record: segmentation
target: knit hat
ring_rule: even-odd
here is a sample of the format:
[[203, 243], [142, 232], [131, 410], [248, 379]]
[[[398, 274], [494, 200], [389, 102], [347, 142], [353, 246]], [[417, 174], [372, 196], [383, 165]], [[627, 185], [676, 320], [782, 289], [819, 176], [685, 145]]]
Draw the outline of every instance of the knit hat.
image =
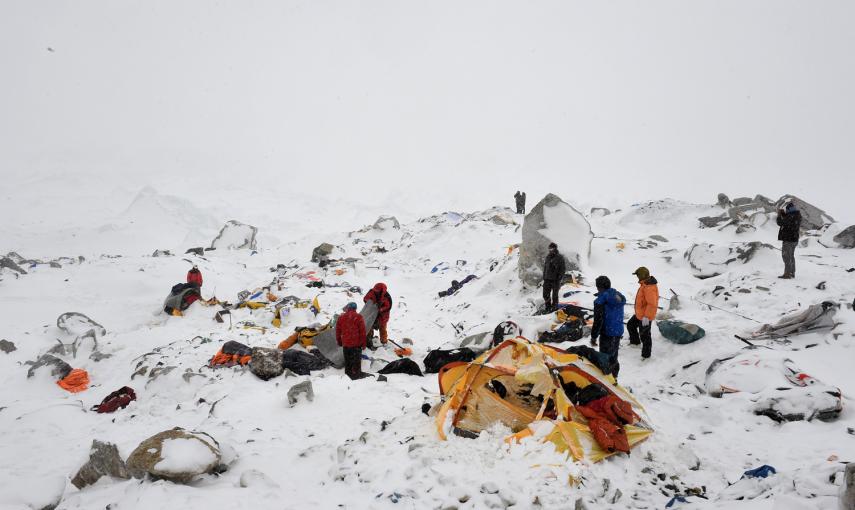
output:
[[357, 304], [354, 302], [350, 302], [342, 309], [346, 311], [351, 310], [356, 310], [357, 308]]
[[637, 269], [636, 270], [636, 271], [632, 273], [637, 276], [640, 282], [648, 279], [650, 277], [650, 273], [648, 269], [647, 268], [642, 266]]

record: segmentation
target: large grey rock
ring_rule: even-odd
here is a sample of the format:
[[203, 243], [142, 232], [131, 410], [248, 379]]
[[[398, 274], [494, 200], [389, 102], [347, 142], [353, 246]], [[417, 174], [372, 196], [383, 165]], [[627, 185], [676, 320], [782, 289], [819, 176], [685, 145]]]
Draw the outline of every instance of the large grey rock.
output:
[[842, 247], [847, 248], [855, 248], [855, 225], [848, 227], [833, 237], [833, 241]]
[[313, 249], [311, 261], [316, 263], [322, 260], [327, 258], [332, 252], [334, 248], [334, 245], [327, 243], [322, 243]]
[[815, 206], [793, 195], [783, 195], [775, 204], [775, 208], [778, 209], [782, 207], [784, 203], [792, 201], [800, 211], [802, 217], [801, 230], [813, 230], [821, 228], [824, 225], [836, 221], [831, 216]]
[[200, 432], [191, 432], [177, 427], [173, 429], [161, 432], [143, 441], [129, 456], [126, 463], [129, 474], [136, 478], [143, 478], [148, 474], [155, 478], [168, 480], [178, 483], [188, 483], [198, 476], [215, 471], [220, 464], [221, 456], [219, 445], [210, 435]]
[[254, 226], [242, 223], [235, 220], [229, 220], [222, 228], [211, 244], [210, 249], [244, 249], [257, 250], [256, 237], [258, 229]]
[[732, 206], [733, 205], [731, 201], [727, 195], [723, 193], [719, 193], [717, 197], [717, 203], [720, 207], [724, 208], [728, 208]]
[[558, 246], [558, 250], [565, 258], [567, 270], [581, 271], [587, 266], [593, 235], [590, 225], [583, 215], [556, 195], [549, 193], [524, 218], [518, 273], [520, 278], [526, 285], [535, 286], [542, 281], [543, 264], [548, 250], [549, 242], [555, 242]]
[[839, 506], [841, 510], [855, 510], [855, 462], [850, 462], [845, 466], [843, 485], [840, 497]]
[[75, 337], [89, 334], [90, 332], [96, 336], [102, 336], [106, 334], [106, 329], [101, 325], [84, 314], [76, 312], [67, 312], [60, 315], [57, 319], [56, 324], [59, 329]]
[[7, 268], [20, 274], [27, 274], [27, 272], [19, 266], [17, 262], [15, 262], [12, 258], [8, 257], [0, 258], [0, 268]]
[[284, 372], [284, 367], [282, 355], [282, 351], [278, 349], [259, 347], [253, 347], [251, 355], [251, 359], [249, 366], [251, 372], [263, 380], [268, 380], [272, 378], [277, 377]]
[[774, 250], [773, 246], [755, 241], [730, 246], [714, 245], [707, 243], [694, 244], [685, 252], [684, 257], [692, 268], [695, 276], [702, 279], [719, 275], [727, 271], [733, 266], [748, 263], [763, 249]]
[[71, 371], [72, 367], [62, 360], [50, 354], [44, 354], [38, 358], [35, 362], [26, 362], [31, 365], [28, 371], [27, 377], [29, 378], [33, 377], [38, 369], [42, 367], [49, 367], [51, 375], [58, 380], [65, 378]]
[[305, 395], [307, 400], [311, 402], [314, 400], [314, 394], [311, 382], [307, 380], [294, 385], [288, 390], [287, 395], [289, 406], [293, 407], [298, 401], [300, 394]]
[[14, 343], [4, 339], [0, 340], [0, 351], [1, 351], [8, 354], [9, 353], [13, 352], [18, 349], [17, 348]]
[[96, 482], [103, 476], [108, 476], [120, 479], [130, 479], [130, 474], [125, 463], [119, 455], [116, 445], [109, 443], [104, 443], [97, 440], [93, 440], [90, 450], [89, 460], [79, 470], [71, 481], [74, 486], [81, 489]]
[[720, 216], [711, 216], [703, 217], [699, 218], [699, 221], [704, 227], [711, 228], [718, 226], [720, 224], [730, 220], [729, 215], [722, 215]]

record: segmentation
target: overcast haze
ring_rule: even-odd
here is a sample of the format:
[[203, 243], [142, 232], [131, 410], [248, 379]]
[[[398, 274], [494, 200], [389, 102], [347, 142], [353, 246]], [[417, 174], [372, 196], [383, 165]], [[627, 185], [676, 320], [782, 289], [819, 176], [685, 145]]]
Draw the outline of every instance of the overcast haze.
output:
[[0, 2], [0, 171], [14, 183], [39, 183], [35, 177], [75, 174], [132, 187], [153, 183], [164, 193], [185, 194], [191, 181], [240, 182], [266, 193], [273, 189], [303, 189], [368, 200], [386, 200], [401, 192], [434, 197], [429, 209], [440, 210], [471, 200], [471, 209], [509, 198], [516, 188], [527, 190], [530, 201], [551, 190], [569, 199], [611, 205], [668, 196], [711, 203], [720, 190], [736, 195], [797, 193], [840, 218], [855, 219], [846, 194], [851, 193], [855, 126], [855, 3], [848, 1], [670, 1], [666, 2], [350, 1], [4, 1]]

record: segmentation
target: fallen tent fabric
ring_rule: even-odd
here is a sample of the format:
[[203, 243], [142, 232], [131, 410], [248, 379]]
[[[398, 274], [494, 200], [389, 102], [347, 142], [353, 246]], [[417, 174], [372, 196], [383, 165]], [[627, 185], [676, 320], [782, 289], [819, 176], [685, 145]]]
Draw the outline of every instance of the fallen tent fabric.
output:
[[836, 312], [836, 304], [826, 301], [819, 304], [810, 305], [807, 309], [784, 317], [774, 324], [765, 324], [758, 330], [750, 335], [752, 339], [759, 339], [778, 338], [834, 328], [834, 316]]
[[230, 367], [236, 365], [247, 365], [251, 360], [251, 348], [241, 343], [234, 341], [227, 341], [219, 351], [214, 356], [209, 362], [209, 367]]
[[129, 405], [133, 401], [137, 399], [135, 391], [132, 388], [125, 386], [106, 396], [99, 405], [92, 407], [98, 413], [112, 413], [119, 409], [123, 409]]
[[[520, 337], [502, 343], [469, 363], [451, 363], [439, 370], [439, 387], [444, 399], [436, 414], [435, 419], [439, 437], [444, 440], [450, 433], [471, 438], [496, 422], [502, 423], [515, 432], [507, 441], [518, 441], [530, 436], [553, 443], [559, 451], [566, 452], [576, 460], [599, 461], [619, 451], [613, 444], [597, 442], [597, 437], [603, 438], [599, 431], [595, 436], [590, 425], [593, 418], [586, 417], [566, 391], [570, 391], [576, 399], [582, 391], [604, 390], [606, 395], [599, 398], [614, 397], [609, 405], [618, 405], [632, 413], [628, 423], [619, 425], [619, 435], [625, 435], [628, 450], [645, 439], [653, 432], [641, 405], [609, 375], [605, 375], [594, 365], [580, 356], [546, 345], [534, 343]], [[610, 426], [611, 432], [604, 436], [613, 439], [615, 430]], [[594, 384], [602, 388], [585, 389]]]
[[72, 369], [66, 376], [57, 382], [60, 387], [72, 393], [76, 393], [84, 391], [88, 388], [90, 381], [88, 372], [82, 369]]
[[714, 360], [706, 371], [705, 389], [711, 396], [719, 398], [732, 393], [751, 393], [751, 409], [754, 414], [766, 416], [778, 422], [819, 419], [825, 421], [835, 419], [842, 410], [842, 395], [839, 388], [827, 385], [798, 369], [793, 362], [782, 353], [762, 346], [749, 346], [729, 356]]
[[675, 320], [660, 320], [656, 322], [661, 335], [673, 343], [683, 345], [695, 342], [705, 336], [705, 330], [697, 325]]
[[298, 375], [309, 375], [311, 371], [322, 370], [332, 365], [329, 361], [316, 351], [306, 352], [294, 349], [288, 349], [282, 352], [282, 361], [284, 368], [288, 369]]
[[[314, 337], [313, 343], [324, 357], [330, 361], [336, 368], [342, 368], [344, 365], [344, 357], [342, 348], [337, 344], [335, 334], [335, 325], [337, 318], [336, 316], [330, 323], [330, 327]], [[376, 304], [372, 301], [368, 301], [363, 306], [360, 312], [366, 325], [366, 330], [370, 329], [376, 318], [378, 310]]]
[[445, 350], [438, 349], [430, 351], [423, 361], [426, 373], [438, 373], [443, 366], [453, 362], [469, 362], [475, 359], [477, 355], [472, 349], [466, 348], [461, 348], [457, 349]]
[[377, 372], [384, 375], [400, 373], [419, 377], [423, 376], [422, 372], [417, 363], [408, 358], [402, 358], [391, 362]]

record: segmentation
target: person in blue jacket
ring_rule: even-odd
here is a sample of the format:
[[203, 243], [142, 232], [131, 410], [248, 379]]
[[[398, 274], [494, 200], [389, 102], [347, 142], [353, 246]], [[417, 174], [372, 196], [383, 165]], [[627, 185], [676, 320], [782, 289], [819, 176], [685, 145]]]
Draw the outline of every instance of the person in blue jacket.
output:
[[599, 276], [595, 281], [597, 292], [594, 304], [594, 320], [591, 335], [591, 345], [596, 346], [599, 337], [599, 351], [612, 357], [612, 375], [617, 378], [620, 366], [618, 360], [618, 353], [621, 339], [624, 332], [624, 307], [627, 299], [619, 292], [611, 287], [611, 282], [607, 276]]

